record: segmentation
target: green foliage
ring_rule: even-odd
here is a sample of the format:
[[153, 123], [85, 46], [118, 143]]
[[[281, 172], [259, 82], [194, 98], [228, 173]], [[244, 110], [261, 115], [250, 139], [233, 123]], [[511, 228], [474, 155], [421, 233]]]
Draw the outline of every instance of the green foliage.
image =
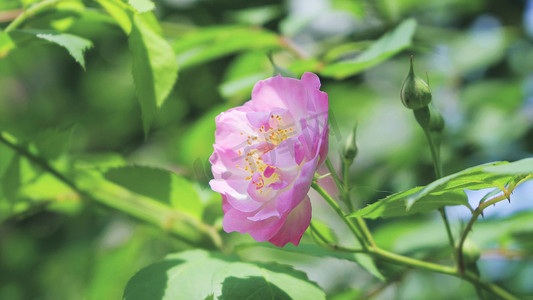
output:
[[0, 58], [5, 55], [6, 55], [8, 51], [15, 47], [15, 46], [11, 38], [7, 33], [1, 32], [0, 33]]
[[486, 167], [483, 170], [486, 172], [493, 173], [501, 175], [526, 175], [533, 174], [533, 158], [528, 158], [521, 160], [507, 164], [498, 165]]
[[140, 13], [142, 13], [150, 11], [154, 9], [155, 7], [154, 3], [150, 0], [129, 0], [128, 2], [134, 9]]
[[165, 170], [154, 168], [137, 166], [127, 167], [112, 168], [106, 171], [105, 178], [110, 181], [141, 195], [160, 201], [180, 211], [188, 213], [196, 218], [201, 219], [203, 205], [193, 185], [187, 180], [171, 172]]
[[210, 61], [236, 52], [248, 50], [267, 50], [278, 49], [280, 45], [279, 37], [274, 33], [260, 29], [241, 26], [219, 26], [211, 28], [203, 28], [198, 30], [194, 30], [185, 34], [174, 42], [174, 47], [180, 67], [185, 68]]
[[108, 14], [112, 16], [116, 23], [122, 28], [125, 33], [129, 35], [132, 27], [132, 23], [129, 14], [128, 16], [128, 11], [124, 9], [124, 6], [122, 2], [114, 0], [97, 0], [98, 3], [105, 9]]
[[23, 30], [19, 32], [30, 34], [36, 37], [50, 42], [58, 45], [65, 48], [74, 59], [85, 69], [85, 65], [84, 52], [93, 46], [93, 43], [89, 40], [70, 34], [57, 32], [46, 30]]
[[412, 39], [416, 29], [417, 24], [414, 19], [409, 19], [404, 21], [392, 31], [386, 34], [369, 46], [370, 47], [354, 59], [342, 61], [330, 64], [323, 68], [320, 73], [326, 76], [332, 76], [340, 79], [357, 74], [362, 71], [378, 64], [393, 56], [411, 45]]
[[319, 246], [312, 244], [301, 244], [297, 246], [289, 244], [282, 248], [278, 248], [273, 246], [269, 244], [263, 244], [262, 247], [277, 249], [284, 251], [317, 257], [330, 257], [342, 259], [355, 262], [365, 269], [377, 278], [385, 282], [385, 277], [381, 273], [376, 266], [372, 258], [365, 254], [357, 253], [341, 252], [333, 250], [335, 249], [329, 250], [325, 249]]
[[6, 198], [12, 202], [16, 202], [17, 194], [18, 190], [21, 184], [20, 164], [21, 159], [19, 155], [15, 155], [11, 160], [4, 174], [2, 182], [2, 189], [4, 194]]
[[200, 250], [193, 250], [167, 256], [163, 261], [151, 265], [141, 270], [129, 281], [124, 293], [124, 299], [128, 300], [143, 299], [205, 299], [209, 297], [220, 299], [300, 299], [304, 298], [315, 299], [325, 299], [325, 293], [313, 283], [308, 280], [305, 273], [295, 270], [287, 265], [241, 262], [235, 257], [212, 253]]
[[[321, 7], [319, 1], [267, 1], [259, 5], [247, 1], [58, 0], [0, 0], [0, 211], [0, 299], [147, 299], [385, 299], [392, 294], [401, 299], [436, 297], [446, 299], [491, 298], [493, 282], [522, 299], [531, 298], [531, 261], [533, 232], [530, 193], [533, 173], [531, 107], [531, 34], [525, 26], [532, 17], [520, 7], [483, 0], [469, 1], [365, 1], [333, 0]], [[305, 72], [316, 72], [330, 100], [330, 158], [336, 168], [346, 137], [358, 119], [357, 156], [339, 184], [350, 187], [340, 196], [329, 176], [319, 181], [341, 207], [337, 216], [316, 193], [309, 193], [314, 208], [311, 228], [298, 246], [277, 247], [252, 241], [251, 236], [223, 231], [222, 196], [209, 189], [211, 174], [208, 159], [213, 150], [216, 115], [249, 99], [255, 82], [276, 75], [299, 77]], [[431, 114], [438, 113], [448, 125], [439, 138], [444, 169], [457, 172], [434, 182], [429, 151], [415, 120], [400, 104], [399, 94], [409, 55], [414, 54], [419, 69], [427, 69], [433, 95]], [[452, 244], [435, 212], [443, 207], [453, 217], [454, 205], [465, 213], [451, 223]], [[465, 236], [466, 274], [455, 269], [458, 242]], [[476, 190], [490, 188], [476, 206], [463, 190]], [[480, 254], [468, 251], [470, 242], [480, 247]], [[347, 196], [359, 210], [347, 210]], [[442, 129], [442, 124], [429, 123], [430, 130]], [[361, 234], [360, 243], [354, 242], [353, 230]], [[368, 224], [368, 235], [361, 224]]]
[[68, 148], [74, 128], [74, 127], [64, 129], [53, 129], [49, 128], [38, 132], [33, 139], [33, 141], [39, 153], [39, 155], [47, 159], [57, 159], [68, 150]]
[[177, 77], [178, 68], [173, 50], [168, 43], [157, 34], [141, 16], [136, 14], [132, 16], [132, 30], [129, 37], [129, 47], [133, 55], [133, 77], [142, 112], [143, 120], [143, 126], [146, 136], [157, 111], [161, 106], [171, 90]]
[[525, 176], [516, 177], [515, 174], [522, 174], [521, 172], [531, 170], [530, 159], [514, 162], [512, 169], [515, 170], [516, 166], [520, 166], [513, 174], [505, 173], [507, 162], [498, 162], [486, 164], [469, 168], [451, 175], [444, 177], [424, 187], [418, 187], [386, 197], [350, 215], [352, 217], [362, 217], [374, 219], [380, 217], [386, 218], [396, 216], [403, 216], [417, 213], [433, 211], [443, 206], [458, 205], [464, 205], [470, 208], [464, 189], [475, 190], [493, 187], [499, 188], [503, 190], [505, 186], [513, 181], [516, 181]]

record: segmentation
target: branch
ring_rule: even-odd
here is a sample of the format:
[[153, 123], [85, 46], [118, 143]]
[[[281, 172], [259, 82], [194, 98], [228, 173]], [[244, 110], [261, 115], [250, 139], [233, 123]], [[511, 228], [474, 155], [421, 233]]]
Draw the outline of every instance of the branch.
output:
[[[374, 256], [375, 258], [399, 265], [445, 274], [464, 279], [470, 282], [475, 286], [487, 291], [503, 299], [513, 300], [517, 298], [497, 285], [491, 283], [483, 280], [477, 275], [471, 271], [461, 272], [455, 267], [442, 265], [411, 258], [393, 253], [382, 249], [375, 245], [372, 247], [368, 247], [361, 236], [362, 229], [359, 223], [352, 224], [344, 214], [338, 205], [329, 194], [314, 181], [311, 186], [319, 193], [341, 218], [344, 223], [348, 226], [350, 230], [361, 243], [363, 247], [362, 252]], [[480, 205], [484, 207], [493, 204], [494, 200], [490, 200]]]
[[24, 22], [29, 18], [42, 12], [51, 7], [55, 6], [60, 0], [46, 0], [32, 6], [21, 13], [5, 28], [4, 32], [9, 32], [17, 28]]
[[518, 185], [532, 178], [533, 174], [529, 174], [531, 175], [526, 176], [516, 183], [507, 189], [503, 188], [503, 195], [498, 196], [486, 201], [482, 202], [474, 211], [461, 236], [457, 247], [458, 263], [459, 272], [463, 273], [465, 269], [464, 263], [463, 250], [464, 243], [475, 222], [476, 222], [479, 216], [483, 214], [483, 210], [489, 206], [497, 203], [504, 200], [509, 199], [511, 194]]
[[181, 212], [174, 210], [167, 206], [159, 202], [143, 196], [136, 194], [109, 182], [104, 179], [93, 176], [90, 179], [96, 183], [88, 187], [82, 188], [58, 171], [44, 159], [38, 156], [33, 154], [26, 149], [8, 140], [0, 132], [0, 142], [52, 175], [68, 186], [74, 191], [84, 198], [103, 204], [139, 219], [155, 225], [171, 233], [181, 240], [192, 245], [201, 245], [206, 237], [209, 239], [213, 246], [219, 249], [223, 247], [221, 238], [217, 231], [211, 226], [189, 216]]

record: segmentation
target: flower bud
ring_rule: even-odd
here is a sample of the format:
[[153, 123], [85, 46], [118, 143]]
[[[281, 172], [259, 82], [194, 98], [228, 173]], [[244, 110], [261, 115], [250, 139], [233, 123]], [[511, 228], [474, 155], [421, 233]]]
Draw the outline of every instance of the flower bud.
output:
[[413, 56], [410, 57], [410, 69], [408, 74], [404, 80], [402, 85], [400, 97], [404, 106], [410, 109], [419, 109], [427, 106], [431, 101], [432, 96], [431, 91], [429, 86], [423, 79], [419, 77], [414, 74], [413, 65]]
[[358, 152], [358, 148], [356, 144], [356, 133], [357, 125], [358, 124], [354, 125], [353, 130], [348, 136], [345, 142], [343, 150], [343, 157], [346, 163], [347, 163], [351, 164], [355, 158]]

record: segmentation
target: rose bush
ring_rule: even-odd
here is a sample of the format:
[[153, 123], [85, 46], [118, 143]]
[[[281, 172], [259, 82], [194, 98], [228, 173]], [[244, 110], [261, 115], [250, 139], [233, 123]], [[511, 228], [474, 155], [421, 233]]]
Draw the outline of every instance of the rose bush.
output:
[[320, 79], [314, 73], [304, 73], [301, 80], [277, 76], [258, 82], [253, 88], [251, 100], [240, 106], [217, 115], [214, 150], [210, 158], [214, 179], [210, 181], [211, 188], [222, 195], [224, 216], [223, 227], [226, 232], [249, 233], [256, 241], [268, 241], [277, 246], [281, 247], [290, 242], [297, 245], [311, 220], [311, 205], [307, 195], [316, 170], [326, 158], [328, 150], [328, 95], [320, 90]]

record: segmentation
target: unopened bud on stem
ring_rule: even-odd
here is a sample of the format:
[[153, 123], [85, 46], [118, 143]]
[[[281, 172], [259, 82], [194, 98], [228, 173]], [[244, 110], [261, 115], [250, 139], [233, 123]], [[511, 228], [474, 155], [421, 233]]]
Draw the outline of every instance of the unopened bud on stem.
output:
[[355, 158], [358, 152], [358, 148], [356, 142], [356, 136], [357, 124], [355, 124], [352, 131], [348, 136], [345, 142], [343, 150], [343, 158], [345, 162], [346, 163], [350, 165], [352, 165], [351, 164]]
[[423, 79], [419, 77], [414, 74], [413, 65], [413, 55], [410, 58], [410, 69], [408, 74], [404, 80], [402, 85], [400, 97], [404, 106], [410, 109], [420, 109], [427, 106], [431, 101], [432, 97], [430, 87]]

